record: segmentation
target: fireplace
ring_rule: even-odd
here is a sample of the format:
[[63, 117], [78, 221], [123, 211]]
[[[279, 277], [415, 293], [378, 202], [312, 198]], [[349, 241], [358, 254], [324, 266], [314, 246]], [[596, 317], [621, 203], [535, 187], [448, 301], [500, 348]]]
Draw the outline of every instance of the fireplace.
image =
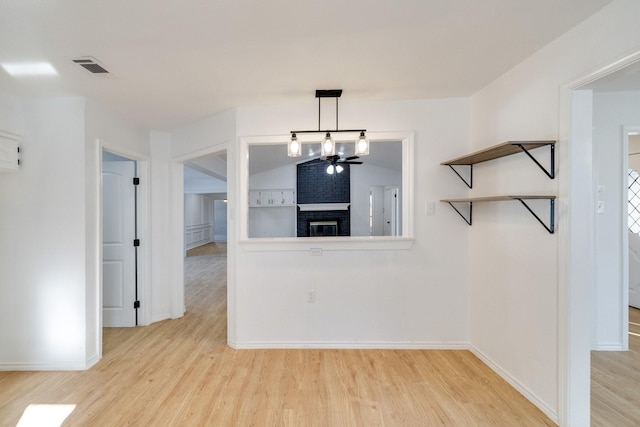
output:
[[338, 236], [338, 220], [308, 220], [308, 236], [312, 237], [321, 236]]

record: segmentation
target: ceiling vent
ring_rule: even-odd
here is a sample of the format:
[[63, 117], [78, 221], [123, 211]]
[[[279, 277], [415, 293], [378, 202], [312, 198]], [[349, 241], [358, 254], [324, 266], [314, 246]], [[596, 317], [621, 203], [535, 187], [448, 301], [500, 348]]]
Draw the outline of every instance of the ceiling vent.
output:
[[103, 67], [94, 57], [86, 56], [88, 57], [82, 57], [74, 59], [73, 58], [73, 62], [79, 65], [92, 73], [97, 74], [107, 74], [110, 72]]

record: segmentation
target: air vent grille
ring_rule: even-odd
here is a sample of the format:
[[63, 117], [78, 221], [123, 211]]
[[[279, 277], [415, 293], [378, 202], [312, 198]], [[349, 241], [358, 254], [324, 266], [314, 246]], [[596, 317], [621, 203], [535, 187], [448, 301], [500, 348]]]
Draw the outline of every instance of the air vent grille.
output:
[[73, 59], [73, 62], [79, 65], [92, 73], [97, 74], [107, 74], [110, 72], [93, 57], [80, 57], [82, 58]]

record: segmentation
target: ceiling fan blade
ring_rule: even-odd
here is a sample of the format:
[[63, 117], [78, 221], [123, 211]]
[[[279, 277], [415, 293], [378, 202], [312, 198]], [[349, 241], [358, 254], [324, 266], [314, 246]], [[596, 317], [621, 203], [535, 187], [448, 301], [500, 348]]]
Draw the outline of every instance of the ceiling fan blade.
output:
[[361, 161], [341, 161], [343, 162], [338, 162], [338, 164], [342, 163], [343, 164], [363, 164], [363, 162]]
[[359, 156], [357, 156], [353, 155], [355, 156], [350, 156], [345, 158], [344, 160], [348, 161], [352, 160], [359, 159]]

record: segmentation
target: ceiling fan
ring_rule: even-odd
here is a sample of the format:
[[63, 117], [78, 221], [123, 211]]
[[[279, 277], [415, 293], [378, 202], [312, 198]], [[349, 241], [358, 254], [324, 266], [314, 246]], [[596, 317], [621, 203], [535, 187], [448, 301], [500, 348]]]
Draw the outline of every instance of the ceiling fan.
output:
[[327, 168], [326, 172], [331, 175], [341, 173], [343, 170], [342, 164], [363, 164], [363, 161], [354, 161], [360, 157], [356, 156], [350, 156], [342, 159], [339, 155], [332, 155], [325, 157], [321, 157], [322, 160], [331, 163]]
[[363, 164], [363, 162], [361, 161], [353, 161], [360, 158], [358, 157], [360, 156], [351, 156], [344, 158], [338, 155], [331, 155], [333, 156], [329, 156], [322, 158], [321, 156], [321, 159], [330, 163], [335, 166], [335, 165], [340, 164]]

